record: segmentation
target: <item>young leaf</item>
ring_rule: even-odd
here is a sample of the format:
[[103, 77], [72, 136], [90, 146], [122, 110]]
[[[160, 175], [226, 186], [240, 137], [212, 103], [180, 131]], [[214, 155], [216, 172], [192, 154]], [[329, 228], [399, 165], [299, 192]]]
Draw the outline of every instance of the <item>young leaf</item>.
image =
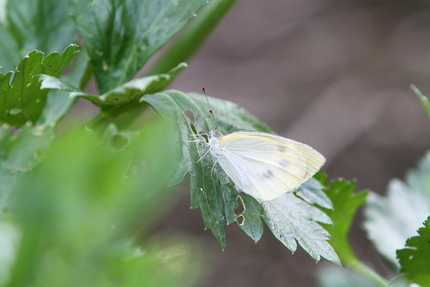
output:
[[45, 105], [48, 91], [44, 90], [40, 90], [40, 84], [37, 77], [32, 77], [37, 74], [45, 74], [54, 76], [58, 76], [62, 72], [72, 59], [76, 53], [77, 45], [71, 45], [60, 55], [55, 52], [50, 54], [42, 61], [43, 52], [32, 51], [22, 60], [17, 69], [17, 73], [12, 77], [13, 73], [0, 74], [0, 122], [7, 123], [12, 126], [20, 126], [29, 121], [35, 123], [39, 117]]
[[373, 192], [369, 197], [364, 211], [365, 219], [364, 225], [369, 237], [374, 244], [378, 251], [391, 265], [395, 269], [400, 268], [395, 257], [395, 251], [403, 246], [407, 238], [416, 235], [416, 231], [421, 225], [421, 224], [430, 213], [430, 187], [428, 183], [428, 178], [430, 170], [430, 153], [429, 151], [419, 164], [417, 169], [410, 171], [406, 177], [406, 183], [398, 179], [391, 180], [387, 189], [387, 197], [382, 197]]
[[339, 179], [331, 182], [326, 188], [325, 191], [327, 195], [333, 203], [333, 209], [325, 209], [326, 214], [330, 217], [333, 222], [333, 225], [325, 225], [325, 227], [331, 236], [330, 243], [339, 256], [342, 263], [349, 265], [350, 267], [354, 267], [358, 264], [358, 260], [355, 255], [349, 243], [347, 236], [355, 214], [358, 208], [365, 202], [368, 192], [354, 193], [355, 187], [355, 182], [349, 182], [343, 179]]
[[169, 0], [151, 1], [131, 0], [118, 2], [111, 0], [96, 0], [90, 2], [86, 0], [72, 0], [73, 12], [72, 16], [85, 42], [86, 49], [91, 59], [94, 68], [97, 85], [100, 93], [105, 93], [131, 80], [152, 55], [185, 25], [206, 2], [206, 0]]
[[430, 286], [430, 272], [429, 274], [430, 266], [430, 215], [424, 223], [424, 227], [420, 228], [418, 231], [419, 236], [409, 238], [406, 242], [406, 248], [397, 251], [397, 256], [399, 260], [401, 265], [401, 269], [400, 271], [406, 275], [410, 282], [418, 283], [422, 286]]
[[70, 11], [69, 9], [70, 5], [69, 1], [47, 0], [21, 0], [19, 1], [7, 1], [5, 12], [6, 19], [5, 24], [0, 23], [0, 35], [2, 35], [2, 40], [0, 44], [0, 66], [3, 66], [3, 72], [13, 71], [28, 51], [37, 50], [47, 53], [55, 51], [62, 51], [71, 43], [76, 41], [77, 31], [69, 15]]

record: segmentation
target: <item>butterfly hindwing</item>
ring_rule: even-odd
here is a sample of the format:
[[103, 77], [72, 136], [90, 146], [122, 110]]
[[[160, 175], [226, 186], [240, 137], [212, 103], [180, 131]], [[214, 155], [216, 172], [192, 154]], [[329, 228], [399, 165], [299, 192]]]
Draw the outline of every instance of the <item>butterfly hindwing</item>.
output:
[[237, 131], [224, 135], [219, 138], [219, 147], [222, 151], [217, 160], [220, 165], [226, 173], [240, 190], [256, 198], [264, 200], [271, 200], [289, 191], [293, 190], [309, 178], [318, 171], [325, 161], [324, 157], [314, 149], [304, 144], [287, 139], [282, 137], [260, 132], [252, 131]]

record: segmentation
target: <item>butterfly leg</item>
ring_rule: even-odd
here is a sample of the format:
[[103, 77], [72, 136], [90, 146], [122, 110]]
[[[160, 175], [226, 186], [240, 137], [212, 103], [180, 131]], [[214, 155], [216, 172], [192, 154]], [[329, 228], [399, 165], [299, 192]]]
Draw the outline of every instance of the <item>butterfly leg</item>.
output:
[[212, 180], [212, 178], [213, 172], [218, 161], [218, 157], [214, 164], [211, 170], [210, 176], [210, 180]]
[[209, 136], [208, 133], [195, 134], [193, 133], [188, 135], [193, 136]]
[[203, 155], [196, 163], [197, 164], [199, 162], [210, 152], [211, 148], [210, 146], [209, 148]]
[[182, 141], [187, 143], [194, 142], [207, 142], [205, 141], [200, 139], [198, 140], [186, 141]]

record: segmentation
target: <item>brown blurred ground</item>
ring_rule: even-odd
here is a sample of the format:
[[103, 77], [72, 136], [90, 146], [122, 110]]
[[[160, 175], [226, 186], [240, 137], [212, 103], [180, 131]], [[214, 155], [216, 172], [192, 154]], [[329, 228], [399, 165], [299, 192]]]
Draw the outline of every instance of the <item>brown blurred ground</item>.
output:
[[[194, 59], [189, 62], [189, 67], [178, 76], [171, 87], [187, 92], [199, 92], [203, 86], [210, 95], [232, 101], [246, 108], [282, 135], [310, 144], [324, 154], [329, 159], [324, 168], [330, 178], [344, 177], [348, 179], [357, 178], [359, 188], [369, 188], [379, 193], [384, 193], [389, 179], [395, 177], [403, 178], [405, 171], [414, 166], [430, 145], [430, 120], [408, 86], [413, 82], [426, 94], [430, 94], [430, 2], [406, 0], [402, 1], [258, 0], [242, 0], [234, 8]], [[304, 251], [299, 250], [293, 255], [266, 230], [261, 241], [255, 244], [234, 225], [227, 226], [227, 247], [223, 253], [209, 230], [205, 232], [199, 210], [189, 210], [189, 199], [184, 191], [184, 198], [157, 228], [182, 232], [200, 238], [206, 245], [213, 269], [208, 279], [208, 287], [229, 286], [315, 286], [312, 273], [326, 261], [316, 264]], [[366, 239], [361, 227], [362, 216], [358, 216], [351, 234], [353, 245], [360, 258], [388, 277], [389, 271]]]

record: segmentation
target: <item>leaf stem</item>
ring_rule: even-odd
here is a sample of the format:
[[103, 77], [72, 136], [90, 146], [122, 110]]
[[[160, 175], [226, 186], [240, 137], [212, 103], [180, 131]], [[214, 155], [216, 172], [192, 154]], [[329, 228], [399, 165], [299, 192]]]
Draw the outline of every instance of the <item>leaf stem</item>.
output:
[[85, 68], [84, 72], [81, 78], [80, 79], [78, 88], [81, 90], [84, 90], [94, 72], [93, 66], [90, 59], [88, 59]]
[[186, 62], [200, 47], [219, 23], [238, 0], [211, 0], [199, 13], [197, 17], [186, 26], [184, 31], [179, 35], [177, 39], [159, 59], [149, 72], [148, 75], [160, 74], [170, 70], [182, 62]]
[[350, 267], [360, 273], [371, 279], [380, 286], [383, 287], [388, 287], [389, 285], [388, 281], [384, 278], [382, 277], [372, 269], [363, 263], [357, 260], [353, 263], [355, 264], [349, 264]]

